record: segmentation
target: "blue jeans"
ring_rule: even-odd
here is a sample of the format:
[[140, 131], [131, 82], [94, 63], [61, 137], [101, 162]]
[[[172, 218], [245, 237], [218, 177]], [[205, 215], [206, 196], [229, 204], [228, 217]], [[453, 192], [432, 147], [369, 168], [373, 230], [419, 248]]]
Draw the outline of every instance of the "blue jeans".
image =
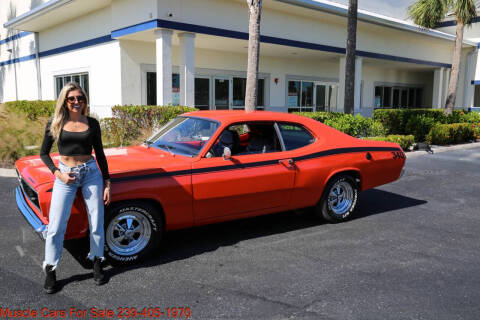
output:
[[95, 256], [104, 259], [103, 253], [104, 247], [104, 215], [103, 192], [103, 179], [99, 169], [94, 158], [80, 165], [73, 167], [68, 167], [60, 161], [59, 168], [62, 173], [69, 172], [73, 174], [76, 178], [74, 182], [70, 184], [66, 184], [57, 177], [54, 183], [49, 214], [49, 221], [45, 246], [45, 259], [43, 263], [44, 270], [47, 265], [52, 265], [55, 269], [61, 257], [65, 232], [73, 203], [78, 188], [81, 187], [87, 210], [90, 233], [90, 252], [87, 259], [93, 260]]

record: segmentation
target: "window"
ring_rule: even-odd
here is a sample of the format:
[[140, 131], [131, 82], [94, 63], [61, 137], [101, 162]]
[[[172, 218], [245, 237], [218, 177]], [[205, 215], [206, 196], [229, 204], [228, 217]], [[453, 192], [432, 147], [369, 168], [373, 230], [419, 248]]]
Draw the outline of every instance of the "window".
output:
[[[147, 105], [157, 105], [156, 88], [156, 72], [147, 72]], [[180, 105], [180, 77], [178, 73], [172, 73], [172, 105]]]
[[333, 83], [314, 81], [293, 80], [288, 82], [287, 100], [288, 112], [297, 111], [314, 111], [315, 109], [318, 111], [332, 111], [336, 110], [338, 87], [337, 83]]
[[376, 86], [375, 91], [374, 108], [419, 108], [423, 107], [423, 88], [414, 87], [406, 86]]
[[[245, 105], [246, 88], [247, 78], [233, 77], [233, 109], [244, 109]], [[262, 108], [264, 105], [264, 79], [258, 79], [258, 85], [257, 102], [256, 106]]]
[[87, 95], [88, 98], [89, 96], [89, 82], [88, 73], [77, 73], [79, 74], [74, 74], [55, 76], [55, 81], [56, 97], [58, 97], [63, 86], [70, 82], [74, 82], [81, 86], [84, 90]]
[[244, 155], [275, 152], [282, 151], [281, 145], [279, 140], [273, 123], [259, 122], [250, 122], [246, 123], [241, 123], [230, 126], [222, 132], [217, 140], [210, 150], [206, 157], [219, 157], [223, 155], [224, 148], [227, 147], [231, 150], [231, 155]]
[[195, 108], [199, 109], [200, 110], [208, 110], [209, 108], [209, 104], [210, 98], [209, 94], [210, 90], [210, 79], [208, 78], [195, 78]]
[[306, 129], [299, 125], [286, 123], [278, 124], [285, 146], [285, 150], [291, 150], [303, 147], [310, 144], [314, 142], [314, 137]]

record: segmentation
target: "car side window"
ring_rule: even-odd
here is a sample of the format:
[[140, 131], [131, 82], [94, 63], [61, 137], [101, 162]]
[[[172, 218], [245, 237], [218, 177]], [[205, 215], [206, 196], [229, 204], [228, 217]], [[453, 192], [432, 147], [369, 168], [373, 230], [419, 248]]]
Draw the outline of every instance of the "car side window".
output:
[[219, 157], [223, 155], [223, 151], [226, 146], [231, 150], [231, 156], [275, 152], [282, 151], [280, 142], [273, 123], [271, 122], [245, 122], [232, 125], [227, 128], [222, 132], [217, 140], [207, 154], [206, 157]]
[[292, 150], [300, 148], [310, 144], [314, 142], [315, 140], [311, 133], [302, 126], [297, 124], [285, 123], [279, 123], [278, 126], [280, 130], [286, 150]]

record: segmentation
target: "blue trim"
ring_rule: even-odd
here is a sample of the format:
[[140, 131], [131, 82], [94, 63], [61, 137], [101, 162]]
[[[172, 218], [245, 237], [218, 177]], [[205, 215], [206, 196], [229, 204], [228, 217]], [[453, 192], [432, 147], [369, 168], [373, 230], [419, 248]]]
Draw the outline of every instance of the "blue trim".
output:
[[[119, 37], [156, 28], [165, 28], [197, 33], [205, 34], [244, 40], [248, 40], [249, 36], [248, 33], [198, 25], [184, 23], [158, 19], [149, 21], [113, 31], [108, 35], [53, 49], [38, 53], [40, 57], [44, 57], [65, 52], [112, 41]], [[320, 51], [343, 54], [347, 53], [345, 48], [287, 39], [262, 35], [259, 41], [266, 43]], [[451, 64], [442, 63], [377, 53], [364, 51], [356, 51], [357, 56], [373, 58], [392, 61], [403, 62], [440, 67], [451, 68]], [[0, 66], [23, 61], [34, 59], [35, 55], [28, 56], [2, 62], [0, 62]]]
[[31, 55], [22, 57], [21, 57], [5, 61], [1, 62], [0, 63], [0, 67], [2, 66], [20, 62], [27, 61], [35, 59], [36, 55], [34, 54]]
[[38, 233], [42, 233], [46, 230], [46, 226], [41, 221], [29, 206], [24, 197], [20, 187], [18, 185], [15, 190], [15, 194], [17, 207], [20, 212], [21, 212], [23, 216], [34, 230]]
[[[454, 20], [450, 20], [452, 21], [445, 21], [438, 24], [437, 28], [445, 27], [456, 26], [457, 24], [458, 23]], [[471, 20], [472, 25], [474, 23], [480, 22], [480, 17], [476, 17]]]
[[480, 85], [480, 80], [472, 80], [471, 83], [473, 85]]
[[[161, 28], [165, 28], [224, 37], [244, 40], [248, 40], [249, 36], [248, 33], [197, 25], [165, 20], [157, 19], [156, 27]], [[344, 48], [313, 43], [274, 37], [261, 35], [260, 42], [280, 45], [329, 52], [343, 54], [347, 53], [345, 48]], [[358, 56], [401, 62], [403, 62], [441, 67], [451, 68], [451, 64], [415, 59], [363, 51], [357, 51]], [[112, 38], [137, 32], [155, 28], [154, 20], [121, 29], [116, 30], [112, 32]]]
[[115, 38], [127, 35], [156, 28], [158, 24], [157, 20], [152, 20], [142, 23], [141, 23], [124, 28], [115, 30], [111, 32], [111, 38]]
[[477, 43], [477, 48], [480, 48], [480, 43]]
[[0, 40], [0, 45], [1, 45], [14, 40], [17, 39], [21, 38], [28, 35], [33, 34], [30, 32], [22, 32], [17, 34], [6, 38], [2, 40]]
[[429, 61], [409, 58], [402, 57], [390, 55], [374, 53], [370, 52], [362, 51], [358, 51], [357, 49], [356, 54], [357, 56], [374, 58], [395, 61], [400, 62], [404, 62], [418, 64], [434, 66], [439, 67], [451, 68], [452, 66], [451, 64], [447, 64], [443, 63]]
[[104, 36], [84, 41], [65, 46], [45, 51], [39, 53], [39, 57], [44, 57], [52, 55], [70, 51], [83, 48], [86, 47], [104, 43], [115, 40], [109, 35], [105, 36]]

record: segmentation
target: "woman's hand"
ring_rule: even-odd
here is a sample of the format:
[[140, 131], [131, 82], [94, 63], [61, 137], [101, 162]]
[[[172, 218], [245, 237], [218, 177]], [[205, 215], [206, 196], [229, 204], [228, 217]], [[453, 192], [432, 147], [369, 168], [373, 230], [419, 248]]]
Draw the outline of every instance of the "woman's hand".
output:
[[66, 172], [62, 173], [58, 170], [56, 171], [55, 172], [55, 176], [60, 179], [60, 180], [66, 184], [70, 184], [75, 182], [76, 179], [74, 175], [69, 175], [72, 173], [68, 173]]
[[111, 187], [110, 180], [105, 180], [105, 185], [103, 198], [105, 206], [106, 205], [108, 205], [110, 203], [111, 199]]

